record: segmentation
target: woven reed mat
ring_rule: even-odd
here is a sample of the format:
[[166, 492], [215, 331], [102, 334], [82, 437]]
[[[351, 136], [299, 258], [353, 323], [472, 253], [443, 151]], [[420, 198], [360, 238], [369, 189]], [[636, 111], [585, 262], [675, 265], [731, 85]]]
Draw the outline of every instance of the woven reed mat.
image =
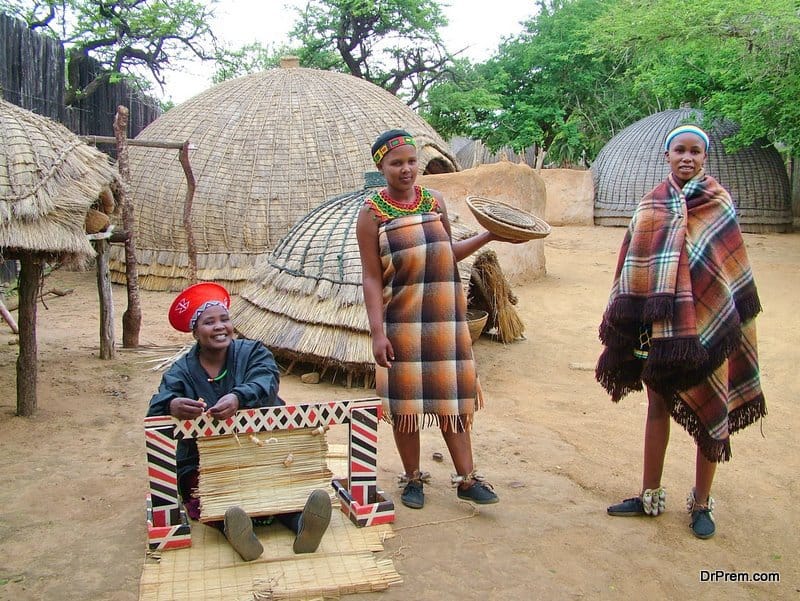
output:
[[201, 502], [201, 522], [221, 520], [227, 508], [233, 505], [241, 506], [250, 516], [271, 515], [301, 510], [310, 492], [319, 488], [330, 490], [332, 473], [328, 465], [328, 442], [325, 434], [314, 435], [311, 429], [275, 430], [257, 435], [220, 436], [197, 439], [200, 459], [200, 474], [198, 492]]
[[[332, 514], [331, 523], [316, 553], [296, 555], [292, 549], [294, 534], [278, 522], [266, 527], [257, 527], [255, 531], [264, 547], [264, 553], [254, 562], [243, 562], [216, 528], [192, 521], [192, 547], [147, 555], [140, 583], [139, 601], [255, 601], [289, 599], [305, 601], [316, 601], [353, 593], [380, 591], [402, 581], [391, 559], [380, 558], [384, 540], [394, 535], [390, 524], [358, 529], [339, 509], [337, 501]], [[341, 460], [331, 460], [331, 455], [347, 456], [335, 445], [330, 445], [329, 465], [334, 474], [347, 473]]]

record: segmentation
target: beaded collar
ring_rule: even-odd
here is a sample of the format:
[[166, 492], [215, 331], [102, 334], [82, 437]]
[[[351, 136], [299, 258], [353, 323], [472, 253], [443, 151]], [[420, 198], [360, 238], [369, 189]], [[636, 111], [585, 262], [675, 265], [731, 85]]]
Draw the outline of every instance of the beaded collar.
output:
[[382, 222], [398, 217], [434, 211], [437, 208], [438, 204], [434, 196], [426, 189], [419, 186], [414, 186], [415, 194], [415, 199], [410, 203], [402, 203], [395, 200], [390, 196], [385, 188], [367, 198], [367, 202]]

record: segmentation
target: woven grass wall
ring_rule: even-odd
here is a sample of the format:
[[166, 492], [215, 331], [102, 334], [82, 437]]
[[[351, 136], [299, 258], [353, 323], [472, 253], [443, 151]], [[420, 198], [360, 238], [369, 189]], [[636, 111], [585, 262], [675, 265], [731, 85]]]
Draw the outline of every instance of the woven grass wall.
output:
[[[279, 68], [221, 83], [166, 113], [136, 137], [143, 140], [189, 141], [197, 147], [189, 155], [196, 182], [191, 222], [198, 253], [198, 279], [218, 281], [235, 294], [253, 276], [256, 260], [268, 254], [298, 220], [325, 200], [363, 186], [365, 172], [374, 171], [369, 149], [376, 136], [388, 128], [403, 127], [416, 136], [419, 145], [421, 170], [433, 163], [438, 170], [457, 171], [456, 160], [438, 134], [398, 98], [370, 83], [349, 75], [295, 67]], [[179, 290], [189, 283], [187, 238], [183, 223], [186, 184], [177, 151], [132, 147], [130, 153], [132, 185], [131, 196], [137, 221], [136, 243], [140, 287], [153, 290]], [[110, 265], [114, 282], [124, 282], [124, 259], [121, 249], [113, 248]]]
[[[663, 141], [670, 130], [683, 123], [702, 123], [702, 112], [690, 107], [659, 112], [630, 125], [611, 139], [598, 155], [592, 166], [595, 193], [594, 208], [594, 220], [597, 225], [626, 225], [631, 217], [639, 199], [668, 175], [669, 171], [663, 152]], [[736, 206], [741, 229], [746, 232], [780, 232], [791, 231], [792, 221], [789, 178], [781, 156], [772, 145], [756, 144], [732, 154], [725, 153], [722, 140], [736, 131], [734, 123], [718, 124], [708, 131], [711, 142], [705, 169], [730, 192]]]

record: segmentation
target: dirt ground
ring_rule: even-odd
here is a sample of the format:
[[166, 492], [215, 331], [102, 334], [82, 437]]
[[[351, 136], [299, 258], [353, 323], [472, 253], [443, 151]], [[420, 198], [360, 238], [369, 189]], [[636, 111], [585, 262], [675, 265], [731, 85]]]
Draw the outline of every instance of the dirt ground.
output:
[[[759, 319], [759, 349], [769, 416], [733, 438], [733, 460], [719, 468], [715, 485], [717, 537], [700, 542], [691, 535], [683, 501], [693, 482], [693, 441], [674, 424], [663, 482], [668, 491], [667, 513], [655, 519], [608, 517], [605, 506], [639, 491], [645, 398], [640, 392], [614, 406], [594, 379], [593, 366], [599, 351], [597, 328], [607, 297], [622, 229], [560, 226], [546, 239], [547, 276], [515, 289], [528, 338], [506, 346], [483, 336], [474, 348], [489, 406], [477, 416], [473, 442], [478, 467], [494, 484], [502, 503], [478, 510], [457, 499], [449, 484], [450, 464], [431, 461], [432, 452], [447, 452], [436, 430], [423, 434], [423, 468], [432, 472], [425, 508], [416, 512], [397, 503], [396, 537], [386, 542], [386, 551], [405, 581], [385, 592], [344, 598], [392, 601], [411, 598], [444, 600], [611, 599], [800, 599], [800, 564], [797, 560], [798, 520], [794, 501], [800, 497], [797, 400], [800, 396], [800, 311], [800, 234], [745, 235], [765, 311]], [[142, 416], [160, 377], [151, 360], [170, 355], [189, 338], [171, 330], [165, 315], [173, 294], [144, 292], [141, 343], [157, 348], [134, 351], [119, 349], [113, 361], [98, 360], [99, 331], [98, 304], [94, 273], [56, 272], [49, 275], [44, 287], [75, 288], [71, 295], [46, 298], [38, 313], [39, 384], [36, 417], [15, 417], [15, 340], [6, 324], [0, 321], [0, 419], [0, 600], [136, 600], [146, 547], [145, 511], [146, 475]], [[331, 383], [303, 384], [295, 373], [282, 379], [282, 396], [290, 401], [364, 397], [372, 392]], [[379, 480], [388, 495], [399, 501], [394, 475], [402, 471], [388, 429], [381, 425]], [[123, 287], [114, 287], [117, 339], [121, 341], [121, 315], [127, 301]], [[731, 582], [776, 572], [781, 582]]]

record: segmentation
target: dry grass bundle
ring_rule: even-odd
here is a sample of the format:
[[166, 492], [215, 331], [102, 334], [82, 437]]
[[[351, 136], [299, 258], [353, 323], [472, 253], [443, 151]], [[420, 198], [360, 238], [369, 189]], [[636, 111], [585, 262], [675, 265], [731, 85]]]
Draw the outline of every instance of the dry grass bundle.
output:
[[473, 263], [470, 294], [473, 304], [477, 308], [485, 309], [489, 314], [488, 327], [497, 329], [498, 339], [503, 343], [523, 338], [525, 327], [514, 306], [517, 302], [517, 297], [513, 294], [500, 266], [495, 251], [488, 250], [479, 254]]
[[312, 434], [312, 429], [278, 430], [250, 435], [231, 435], [197, 439], [200, 456], [200, 474], [198, 492], [201, 502], [201, 521], [221, 520], [227, 508], [233, 505], [241, 506], [250, 516], [269, 515], [301, 510], [312, 490], [319, 488], [332, 491], [330, 484], [333, 475], [326, 462], [327, 442], [325, 435]]

